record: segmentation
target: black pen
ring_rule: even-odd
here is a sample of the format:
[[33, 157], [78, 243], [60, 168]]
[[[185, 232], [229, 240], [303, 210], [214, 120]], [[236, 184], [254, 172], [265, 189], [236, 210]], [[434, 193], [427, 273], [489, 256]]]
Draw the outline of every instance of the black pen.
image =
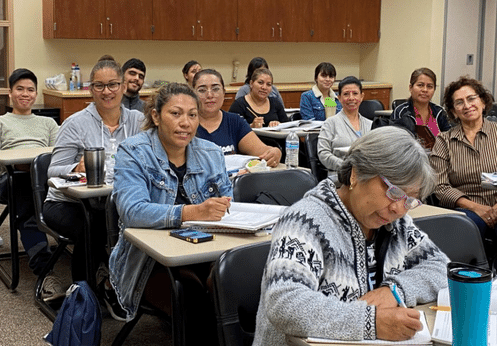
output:
[[[221, 195], [218, 187], [217, 184], [212, 184], [211, 188], [214, 190], [216, 198], [217, 197], [222, 197]], [[227, 213], [230, 214], [229, 208], [227, 208]]]

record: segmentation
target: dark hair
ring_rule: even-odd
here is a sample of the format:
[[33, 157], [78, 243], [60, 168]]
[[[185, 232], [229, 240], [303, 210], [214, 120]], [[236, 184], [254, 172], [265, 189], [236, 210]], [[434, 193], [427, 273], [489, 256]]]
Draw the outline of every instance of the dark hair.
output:
[[413, 71], [410, 78], [410, 85], [413, 86], [421, 75], [425, 75], [431, 79], [432, 79], [436, 90], [436, 82], [437, 80], [436, 75], [431, 69], [424, 67], [423, 68], [419, 68]]
[[348, 76], [343, 79], [340, 82], [338, 86], [338, 91], [340, 96], [341, 95], [342, 89], [345, 86], [350, 84], [354, 84], [358, 86], [361, 93], [362, 91], [362, 84], [359, 79], [353, 76]]
[[225, 85], [221, 74], [217, 71], [213, 69], [204, 69], [195, 74], [192, 83], [194, 89], [198, 80], [198, 79], [204, 75], [213, 75], [219, 78], [224, 90]]
[[201, 64], [194, 60], [190, 60], [192, 61], [187, 62], [184, 66], [182, 70], [183, 75], [188, 74], [188, 73], [191, 67], [195, 65], [199, 65]]
[[336, 70], [334, 66], [330, 63], [326, 62], [321, 62], [315, 69], [315, 73], [314, 80], [316, 81], [318, 77], [321, 73], [326, 76], [328, 76], [332, 78], [336, 78]]
[[157, 127], [154, 122], [152, 116], [152, 111], [155, 109], [157, 113], [161, 113], [163, 106], [168, 103], [173, 96], [180, 95], [184, 95], [191, 96], [195, 100], [198, 110], [200, 107], [200, 103], [197, 95], [187, 84], [177, 83], [169, 83], [161, 86], [149, 100], [146, 104], [144, 109], [145, 121], [143, 126], [143, 130], [146, 130]]
[[254, 57], [250, 62], [248, 66], [247, 73], [245, 81], [245, 84], [249, 84], [250, 81], [255, 70], [256, 70], [262, 67], [269, 69], [268, 63], [267, 62], [264, 58], [260, 57]]
[[271, 72], [268, 68], [258, 68], [260, 69], [256, 69], [253, 73], [251, 79], [252, 82], [255, 82], [259, 76], [263, 74], [268, 75], [272, 78], [270, 79], [273, 80], [273, 76]]
[[141, 71], [145, 74], [146, 72], [146, 67], [144, 63], [139, 59], [135, 58], [131, 58], [123, 64], [122, 69], [123, 73], [125, 73], [128, 69], [133, 68], [135, 68]]
[[28, 79], [32, 81], [35, 85], [35, 88], [37, 88], [37, 78], [35, 74], [31, 71], [25, 68], [19, 68], [15, 70], [14, 70], [10, 76], [9, 79], [9, 87], [12, 89], [17, 82], [22, 79]]
[[461, 76], [458, 80], [451, 83], [445, 88], [443, 103], [447, 113], [450, 120], [459, 123], [460, 119], [456, 117], [453, 113], [454, 109], [454, 105], [453, 94], [458, 90], [465, 86], [468, 86], [474, 89], [484, 104], [485, 106], [483, 113], [484, 117], [491, 109], [493, 104], [493, 98], [490, 92], [482, 85], [480, 81], [470, 78], [467, 76]]
[[[108, 68], [114, 70], [118, 76], [118, 77], [122, 82], [123, 80], [123, 72], [120, 65], [110, 56], [108, 55], [104, 55], [104, 56], [100, 58], [96, 64], [92, 69], [90, 75], [90, 82], [94, 82], [94, 76], [96, 72], [105, 68]], [[104, 57], [109, 57], [113, 59], [105, 58], [104, 60]]]

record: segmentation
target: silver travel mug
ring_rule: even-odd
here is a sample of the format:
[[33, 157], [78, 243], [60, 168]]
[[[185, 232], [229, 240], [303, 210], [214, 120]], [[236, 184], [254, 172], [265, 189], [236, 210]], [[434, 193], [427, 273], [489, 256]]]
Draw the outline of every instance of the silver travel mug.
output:
[[92, 148], [88, 148], [84, 150], [84, 161], [86, 173], [87, 185], [90, 188], [94, 188], [103, 186], [104, 182], [105, 149], [101, 147], [96, 147]]

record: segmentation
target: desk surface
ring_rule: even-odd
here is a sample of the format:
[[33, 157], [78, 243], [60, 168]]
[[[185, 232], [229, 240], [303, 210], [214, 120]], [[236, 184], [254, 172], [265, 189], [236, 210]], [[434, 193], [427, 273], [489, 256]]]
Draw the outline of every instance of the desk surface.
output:
[[81, 199], [99, 197], [107, 196], [111, 194], [113, 187], [112, 185], [105, 185], [105, 183], [102, 187], [96, 188], [90, 188], [85, 185], [83, 186], [77, 186], [60, 189], [63, 194], [74, 198]]
[[195, 244], [170, 236], [168, 230], [157, 230], [129, 228], [124, 231], [125, 238], [164, 266], [171, 267], [214, 261], [224, 252], [235, 247], [255, 243], [270, 241], [271, 235], [260, 236], [256, 236], [252, 234], [230, 234], [216, 233], [213, 241]]
[[[287, 129], [283, 129], [280, 131], [271, 131], [264, 128], [253, 128], [252, 130], [259, 136], [264, 136], [264, 137], [280, 139], [284, 139], [287, 137], [291, 130], [295, 130], [295, 128]], [[306, 134], [315, 133], [319, 133], [320, 129], [316, 129], [312, 130], [303, 131], [305, 130], [299, 130], [295, 131], [298, 136], [301, 137], [305, 137], [308, 135]]]
[[464, 213], [456, 210], [449, 209], [423, 204], [417, 208], [408, 211], [408, 215], [409, 215], [414, 219], [422, 217], [433, 216], [437, 215], [450, 214], [458, 214], [465, 215]]
[[45, 153], [50, 153], [53, 151], [53, 147], [43, 147], [39, 148], [14, 149], [0, 150], [0, 163], [5, 165], [24, 164], [31, 163], [32, 160], [39, 155]]
[[[350, 346], [354, 346], [354, 344], [342, 343], [336, 344], [338, 343], [312, 343], [306, 342], [305, 338], [303, 338], [292, 336], [288, 336], [286, 337], [288, 345], [295, 346], [324, 346], [331, 345]], [[435, 301], [434, 303], [424, 304], [416, 307], [417, 310], [424, 311], [426, 318], [427, 324], [431, 334], [433, 332], [433, 328], [435, 321], [436, 312], [428, 308], [431, 306], [436, 305]], [[433, 340], [433, 345], [443, 345], [434, 341]]]

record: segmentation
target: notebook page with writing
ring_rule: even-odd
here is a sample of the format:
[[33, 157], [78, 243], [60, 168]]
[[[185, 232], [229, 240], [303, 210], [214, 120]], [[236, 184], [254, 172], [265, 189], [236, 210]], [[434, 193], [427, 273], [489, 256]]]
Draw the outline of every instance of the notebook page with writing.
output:
[[423, 329], [415, 334], [413, 338], [403, 341], [398, 341], [374, 340], [348, 341], [328, 339], [309, 337], [305, 340], [309, 343], [324, 343], [343, 344], [366, 345], [372, 345], [376, 344], [381, 345], [432, 345], [430, 333], [427, 325], [426, 318], [423, 311], [420, 311], [420, 320], [423, 326]]

